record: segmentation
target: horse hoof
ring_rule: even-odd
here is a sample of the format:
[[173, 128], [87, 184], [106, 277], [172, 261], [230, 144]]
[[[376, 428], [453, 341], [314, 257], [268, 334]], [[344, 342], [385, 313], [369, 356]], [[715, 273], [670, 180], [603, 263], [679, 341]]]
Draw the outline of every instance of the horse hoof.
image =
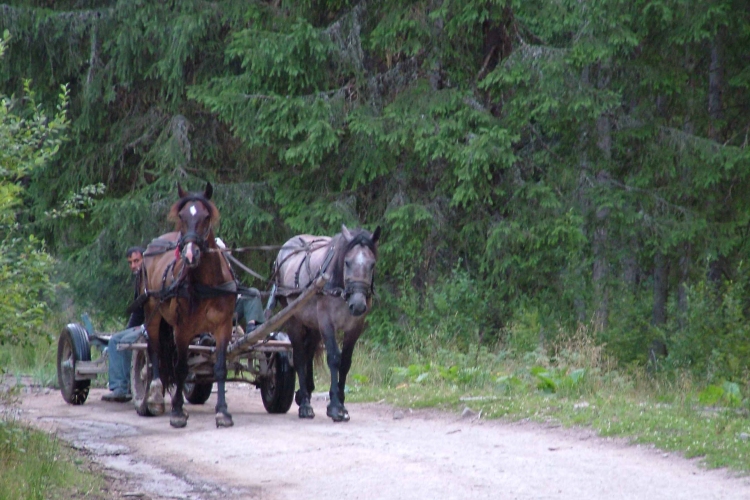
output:
[[188, 413], [183, 411], [183, 413], [178, 415], [172, 415], [170, 419], [170, 425], [174, 428], [182, 428], [186, 427], [187, 421], [189, 417]]
[[163, 392], [163, 387], [161, 381], [157, 379], [151, 382], [147, 396], [147, 406], [150, 413], [154, 416], [158, 416], [165, 413], [165, 406]]
[[216, 423], [216, 428], [227, 427], [233, 427], [233, 421], [231, 415], [219, 412], [215, 415]]
[[187, 419], [183, 417], [171, 417], [170, 420], [170, 425], [174, 428], [182, 428], [186, 427], [187, 421]]
[[349, 421], [349, 416], [347, 410], [342, 406], [336, 406], [328, 405], [326, 414], [335, 422]]
[[157, 416], [161, 415], [165, 413], [165, 405], [163, 402], [159, 403], [150, 403], [150, 402], [146, 404], [151, 415], [156, 416]]
[[304, 419], [313, 419], [315, 416], [312, 406], [308, 405], [301, 405], [299, 408], [299, 418]]

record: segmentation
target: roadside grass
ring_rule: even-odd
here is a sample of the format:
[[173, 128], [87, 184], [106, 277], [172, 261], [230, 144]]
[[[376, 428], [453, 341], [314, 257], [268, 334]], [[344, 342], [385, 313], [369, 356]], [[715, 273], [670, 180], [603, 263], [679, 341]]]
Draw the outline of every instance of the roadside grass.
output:
[[12, 374], [17, 378], [23, 376], [31, 378], [33, 385], [45, 387], [57, 387], [56, 357], [57, 353], [57, 343], [42, 339], [34, 344], [16, 345], [5, 345], [0, 348], [0, 364], [6, 374]]
[[29, 386], [57, 388], [56, 358], [58, 349], [55, 340], [43, 333], [39, 332], [30, 336], [26, 343], [14, 345], [8, 344], [0, 346], [0, 500], [37, 500], [79, 498], [99, 498], [105, 482], [98, 475], [89, 473], [90, 465], [88, 459], [54, 436], [31, 428], [15, 418], [20, 391]]
[[[25, 378], [25, 384], [37, 387], [59, 388], [57, 382], [57, 337], [52, 338], [37, 336], [33, 343], [0, 346], [0, 375], [11, 376], [17, 379]], [[91, 380], [91, 387], [106, 387], [107, 376], [99, 376]], [[91, 347], [91, 358], [95, 361], [100, 355], [99, 348]]]
[[89, 493], [102, 490], [103, 479], [87, 473], [84, 469], [87, 463], [86, 459], [52, 435], [32, 429], [14, 419], [13, 411], [16, 401], [18, 386], [14, 388], [0, 389], [0, 408], [3, 412], [0, 416], [0, 500], [48, 500], [78, 498], [92, 498]]
[[[677, 452], [688, 458], [698, 458], [706, 467], [727, 467], [743, 473], [750, 473], [750, 422], [747, 399], [743, 399], [741, 388], [748, 386], [725, 382], [719, 385], [708, 385], [695, 380], [686, 372], [659, 372], [651, 375], [641, 366], [621, 368], [605, 356], [602, 347], [595, 344], [586, 328], [582, 328], [547, 350], [517, 353], [499, 348], [473, 348], [463, 353], [442, 349], [436, 345], [421, 346], [410, 354], [395, 352], [365, 342], [358, 347], [347, 384], [347, 402], [383, 401], [401, 408], [420, 408], [433, 407], [459, 412], [468, 407], [481, 418], [533, 421], [553, 425], [589, 427], [600, 435], [624, 438], [633, 443], [650, 444], [664, 451]], [[322, 390], [328, 390], [329, 380], [321, 376], [315, 384]]]

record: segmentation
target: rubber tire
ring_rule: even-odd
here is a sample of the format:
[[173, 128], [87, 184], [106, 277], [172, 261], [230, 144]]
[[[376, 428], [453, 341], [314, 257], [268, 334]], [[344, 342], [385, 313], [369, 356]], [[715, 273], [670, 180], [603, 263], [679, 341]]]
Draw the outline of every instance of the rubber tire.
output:
[[[57, 365], [57, 377], [63, 399], [70, 405], [84, 405], [89, 393], [91, 380], [75, 380], [75, 367], [78, 361], [91, 361], [91, 350], [87, 332], [80, 324], [70, 323], [62, 331], [58, 340]], [[71, 361], [72, 367], [64, 367], [63, 362], [67, 360]]]
[[287, 353], [282, 353], [277, 352], [268, 354], [269, 360], [269, 374], [261, 379], [260, 387], [263, 404], [267, 412], [273, 414], [282, 414], [288, 412], [293, 402], [295, 393], [296, 373], [289, 362]]
[[[132, 350], [131, 375], [131, 388], [134, 406], [138, 415], [147, 417], [155, 415], [148, 409], [147, 398], [148, 393], [152, 376], [152, 370], [148, 358], [148, 350]], [[149, 342], [145, 334], [141, 334], [136, 339], [134, 343]]]
[[[213, 389], [213, 381], [209, 382], [204, 382], [196, 384], [191, 381], [195, 379], [194, 373], [188, 373], [183, 389], [183, 395], [186, 401], [192, 404], [198, 405], [205, 404], [209, 398]], [[194, 339], [191, 344], [206, 346], [215, 346], [215, 339], [209, 334], [202, 334]], [[198, 354], [188, 354], [188, 359]]]
[[194, 378], [194, 374], [189, 373], [183, 388], [183, 393], [185, 400], [191, 404], [198, 405], [205, 404], [212, 392], [213, 388], [213, 382], [195, 383], [189, 381]]

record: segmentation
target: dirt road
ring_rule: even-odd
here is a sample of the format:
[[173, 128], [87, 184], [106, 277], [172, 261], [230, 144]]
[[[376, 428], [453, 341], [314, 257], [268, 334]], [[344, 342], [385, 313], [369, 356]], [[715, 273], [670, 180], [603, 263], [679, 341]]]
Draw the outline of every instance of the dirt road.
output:
[[258, 391], [241, 384], [229, 384], [228, 401], [236, 425], [230, 429], [215, 429], [213, 409], [215, 394], [205, 406], [186, 406], [191, 415], [186, 429], [171, 429], [167, 417], [139, 418], [130, 404], [101, 403], [102, 389], [93, 389], [85, 405], [77, 407], [66, 405], [57, 391], [43, 391], [24, 395], [20, 416], [35, 425], [58, 432], [59, 436], [92, 453], [118, 484], [112, 498], [261, 499], [267, 500], [336, 498], [341, 499], [650, 499], [750, 499], [750, 479], [732, 477], [724, 471], [707, 471], [675, 455], [598, 438], [585, 431], [546, 428], [530, 424], [510, 424], [430, 411], [400, 411], [381, 404], [349, 404], [351, 422], [336, 424], [324, 416], [326, 402], [321, 396], [312, 401], [317, 417], [312, 421], [299, 421], [295, 405], [287, 415], [266, 415]]

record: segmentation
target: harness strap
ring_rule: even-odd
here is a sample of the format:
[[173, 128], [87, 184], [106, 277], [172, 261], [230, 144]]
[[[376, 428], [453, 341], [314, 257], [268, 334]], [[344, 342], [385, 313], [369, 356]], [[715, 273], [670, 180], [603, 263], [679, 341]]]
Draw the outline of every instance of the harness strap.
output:
[[299, 288], [300, 282], [299, 284], [299, 279], [302, 268], [304, 264], [308, 259], [310, 255], [310, 252], [307, 252], [300, 263], [296, 272], [295, 271], [295, 275], [294, 284], [295, 288]]
[[332, 244], [330, 247], [318, 273], [318, 275], [320, 275], [326, 272], [330, 263], [331, 262], [335, 252], [335, 244]]
[[268, 281], [272, 281], [276, 279], [279, 271], [283, 264], [292, 257], [297, 254], [303, 251], [310, 253], [322, 247], [323, 246], [312, 248], [311, 245], [325, 240], [320, 239], [311, 241], [309, 244], [304, 242], [304, 240], [300, 237], [302, 245], [301, 247], [293, 246], [295, 247], [280, 247], [283, 249], [295, 249], [288, 254], [280, 261], [274, 261], [272, 274]]
[[[246, 266], [232, 255], [228, 253], [222, 253], [223, 256], [239, 267], [246, 272], [259, 279], [265, 281], [267, 281], [263, 276]], [[230, 265], [230, 269], [234, 275], [234, 273]]]
[[205, 299], [214, 298], [227, 295], [236, 295], [238, 290], [236, 281], [229, 281], [215, 286], [205, 285], [198, 283], [193, 285], [194, 292], [198, 299]]
[[306, 265], [306, 268], [309, 279], [307, 286], [315, 280], [319, 276], [326, 272], [335, 252], [335, 242], [333, 242], [329, 247], [323, 263], [318, 271], [314, 276], [310, 267], [311, 258], [312, 252], [321, 248], [319, 247], [313, 249], [308, 248], [305, 256], [301, 262], [295, 274], [295, 289], [300, 287], [299, 277], [303, 265]]

